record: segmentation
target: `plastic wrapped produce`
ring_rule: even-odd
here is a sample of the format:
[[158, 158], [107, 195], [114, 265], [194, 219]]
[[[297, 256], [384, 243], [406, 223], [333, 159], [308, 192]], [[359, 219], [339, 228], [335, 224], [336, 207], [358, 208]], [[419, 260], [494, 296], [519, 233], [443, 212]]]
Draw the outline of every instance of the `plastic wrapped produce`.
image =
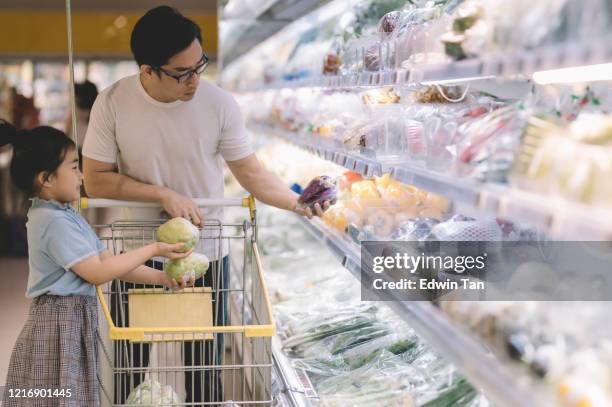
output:
[[[513, 171], [512, 181], [524, 187], [561, 195], [573, 200], [592, 203], [609, 204], [612, 200], [612, 188], [607, 181], [612, 173], [609, 163], [612, 156], [612, 147], [609, 140], [609, 120], [587, 113], [584, 122], [579, 117], [580, 123], [589, 122], [586, 126], [574, 125], [568, 130], [554, 121], [531, 116]], [[604, 144], [589, 144], [586, 140], [596, 143]]]
[[283, 343], [283, 347], [290, 350], [295, 354], [301, 354], [314, 343], [339, 334], [371, 326], [376, 322], [375, 314], [376, 308], [372, 307], [366, 308], [360, 309], [349, 309], [337, 312], [331, 316], [313, 316], [309, 319], [303, 320], [295, 322], [299, 325], [290, 326], [291, 334]]
[[400, 102], [401, 98], [396, 92], [393, 88], [387, 87], [388, 88], [379, 89], [366, 92], [362, 95], [362, 99], [363, 103], [367, 105], [384, 104], [392, 104]]
[[502, 240], [502, 231], [495, 219], [488, 219], [484, 220], [463, 220], [465, 221], [450, 220], [437, 224], [432, 230], [432, 235], [437, 239], [441, 241], [490, 241], [497, 242]]
[[405, 124], [406, 128], [406, 136], [408, 144], [408, 151], [411, 161], [419, 161], [425, 159], [427, 151], [427, 142], [425, 136], [423, 124], [421, 122], [414, 120], [406, 120]]
[[308, 208], [312, 208], [317, 204], [322, 206], [326, 202], [335, 203], [337, 192], [337, 184], [335, 180], [328, 176], [323, 175], [315, 178], [309, 183], [300, 196], [297, 202], [304, 207]]
[[479, 3], [481, 1], [469, 0], [462, 4], [455, 10], [452, 30], [441, 37], [441, 41], [444, 43], [446, 54], [455, 60], [459, 60], [476, 56], [478, 51], [481, 50], [486, 41], [488, 25], [482, 19], [484, 12], [483, 6]]
[[199, 229], [189, 221], [181, 217], [177, 217], [168, 221], [159, 227], [156, 233], [156, 239], [157, 241], [171, 244], [184, 243], [184, 245], [180, 251], [185, 252], [194, 247], [198, 242], [200, 235]]
[[440, 221], [436, 219], [424, 218], [415, 219], [406, 221], [398, 226], [398, 227], [391, 236], [393, 240], [406, 240], [411, 241], [415, 239], [421, 241], [426, 240], [430, 237], [432, 230]]
[[519, 109], [515, 104], [494, 111], [462, 125], [459, 129], [462, 138], [457, 147], [457, 171], [459, 175], [466, 175], [479, 180], [505, 182], [509, 171], [513, 164], [516, 156], [520, 149], [521, 141], [526, 125], [527, 112]]
[[126, 404], [131, 405], [148, 406], [153, 407], [162, 406], [166, 407], [175, 406], [179, 406], [182, 402], [176, 392], [168, 385], [162, 385], [158, 382], [149, 378], [143, 382], [131, 392], [126, 401]]
[[339, 186], [341, 190], [350, 190], [351, 185], [355, 182], [357, 182], [363, 180], [363, 176], [360, 174], [355, 172], [347, 171], [345, 172], [344, 172], [340, 180], [340, 182]]
[[327, 224], [336, 229], [344, 233], [350, 223], [359, 225], [362, 221], [358, 214], [348, 208], [343, 204], [338, 204], [326, 211], [322, 218]]
[[194, 252], [188, 256], [183, 258], [171, 260], [166, 264], [165, 273], [169, 278], [185, 282], [192, 276], [194, 280], [203, 276], [208, 269], [209, 265], [209, 260], [206, 255]]
[[447, 59], [441, 43], [438, 38], [444, 30], [446, 25], [445, 18], [442, 7], [430, 2], [422, 2], [420, 7], [408, 7], [403, 10], [395, 29], [389, 41], [394, 45], [395, 55], [395, 67], [405, 69], [443, 62]]
[[340, 56], [334, 53], [330, 53], [325, 56], [324, 62], [323, 73], [326, 74], [338, 74], [339, 70], [342, 63], [342, 60]]

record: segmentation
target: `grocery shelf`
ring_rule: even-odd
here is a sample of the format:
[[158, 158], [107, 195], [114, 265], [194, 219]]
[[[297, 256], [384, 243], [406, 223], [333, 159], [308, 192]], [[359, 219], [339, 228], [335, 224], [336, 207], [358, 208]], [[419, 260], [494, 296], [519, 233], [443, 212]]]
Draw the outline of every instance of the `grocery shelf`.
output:
[[492, 216], [518, 223], [522, 226], [530, 226], [554, 238], [568, 240], [612, 240], [612, 215], [609, 209], [571, 202], [560, 198], [548, 196], [503, 185], [486, 184], [434, 172], [407, 162], [387, 163], [346, 151], [319, 137], [308, 137], [264, 125], [249, 124], [249, 128], [255, 133], [279, 138], [327, 160], [368, 177], [389, 173], [391, 177], [401, 182], [444, 196], [453, 202], [456, 208], [463, 214], [474, 216]]
[[293, 80], [280, 80], [260, 86], [249, 86], [235, 91], [240, 92], [254, 92], [272, 89], [321, 87], [331, 89], [390, 86], [406, 86], [431, 83], [458, 82], [484, 78], [513, 79], [517, 78], [528, 79], [536, 72], [564, 68], [607, 63], [612, 62], [612, 35], [597, 41], [585, 42], [568, 42], [529, 50], [501, 51], [475, 58], [407, 69], [376, 71], [338, 75], [319, 75]]
[[[517, 367], [506, 364], [495, 357], [483, 344], [464, 328], [456, 325], [438, 308], [428, 301], [401, 301], [395, 300], [384, 302], [389, 306], [430, 344], [457, 366], [457, 368], [497, 406], [520, 406], [535, 405], [545, 407], [557, 405], [550, 394], [542, 387]], [[346, 269], [350, 271], [356, 279], [361, 280], [360, 263], [360, 254], [358, 246], [349, 241], [347, 237], [334, 230], [329, 229], [320, 219], [307, 220], [300, 217], [302, 224], [316, 239], [323, 242]]]

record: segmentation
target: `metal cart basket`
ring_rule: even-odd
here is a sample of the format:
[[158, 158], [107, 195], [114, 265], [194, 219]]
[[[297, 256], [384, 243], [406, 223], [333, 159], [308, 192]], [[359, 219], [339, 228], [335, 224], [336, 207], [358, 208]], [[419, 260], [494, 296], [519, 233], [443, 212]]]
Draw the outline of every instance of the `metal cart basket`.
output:
[[[271, 337], [276, 333], [257, 245], [256, 209], [253, 197], [243, 199], [195, 200], [200, 207], [223, 206], [241, 206], [249, 210], [243, 222], [225, 223], [218, 220], [206, 219], [200, 231], [200, 243], [195, 247], [208, 252], [210, 266], [204, 277], [194, 286], [175, 292], [160, 287], [127, 283], [117, 280], [97, 288], [102, 314], [99, 341], [101, 397], [102, 405], [123, 406], [271, 405], [272, 358]], [[154, 242], [156, 229], [166, 220], [152, 219], [145, 221], [116, 221], [111, 224], [98, 226], [100, 237], [113, 255]], [[155, 204], [98, 199], [81, 199], [81, 207], [159, 207]], [[148, 266], [163, 270], [165, 265], [164, 259], [154, 259]], [[231, 257], [233, 268], [228, 271]]]

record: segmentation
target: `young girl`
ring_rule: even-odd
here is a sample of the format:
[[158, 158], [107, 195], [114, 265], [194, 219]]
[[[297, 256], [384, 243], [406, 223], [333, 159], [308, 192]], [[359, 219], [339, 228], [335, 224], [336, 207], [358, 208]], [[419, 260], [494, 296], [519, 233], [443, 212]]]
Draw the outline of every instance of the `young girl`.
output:
[[[45, 406], [100, 406], [97, 373], [97, 305], [95, 286], [119, 278], [130, 282], [163, 285], [173, 289], [180, 289], [180, 284], [167, 278], [164, 273], [142, 265], [152, 257], [163, 256], [172, 259], [183, 257], [190, 253], [177, 253], [183, 244], [172, 245], [156, 243], [114, 257], [108, 252], [87, 223], [69, 204], [78, 199], [82, 178], [78, 165], [76, 145], [62, 132], [50, 127], [38, 127], [32, 130], [17, 131], [7, 122], [0, 120], [0, 145], [13, 144], [13, 155], [10, 171], [14, 184], [32, 197], [32, 205], [28, 213], [27, 234], [29, 249], [29, 275], [26, 296], [33, 299], [26, 324], [18, 338], [11, 357], [6, 383], [3, 407], [28, 405]], [[65, 390], [57, 397], [40, 397], [35, 400], [24, 399], [29, 389]]]

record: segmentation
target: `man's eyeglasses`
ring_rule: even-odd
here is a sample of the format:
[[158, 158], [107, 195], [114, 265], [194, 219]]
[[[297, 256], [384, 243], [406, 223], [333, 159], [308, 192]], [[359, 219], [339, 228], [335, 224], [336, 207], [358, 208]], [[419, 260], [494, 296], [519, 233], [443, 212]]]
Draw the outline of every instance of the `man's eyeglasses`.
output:
[[209, 59], [204, 53], [202, 57], [196, 67], [192, 69], [178, 75], [168, 71], [161, 67], [153, 67], [153, 69], [157, 70], [170, 77], [176, 80], [178, 84], [186, 83], [188, 81], [195, 75], [199, 75], [203, 73], [207, 67], [209, 62]]

